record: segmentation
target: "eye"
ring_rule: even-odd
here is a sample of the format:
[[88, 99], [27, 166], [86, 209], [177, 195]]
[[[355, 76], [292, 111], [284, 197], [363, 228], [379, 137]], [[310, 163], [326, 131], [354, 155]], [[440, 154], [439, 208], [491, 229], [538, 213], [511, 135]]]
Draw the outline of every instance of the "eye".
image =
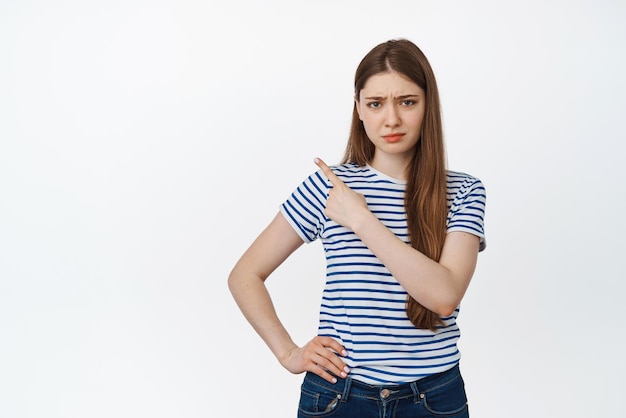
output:
[[377, 101], [375, 101], [367, 103], [367, 106], [373, 109], [376, 109], [381, 107], [382, 105], [381, 103]]
[[415, 100], [405, 99], [407, 100], [402, 100], [401, 104], [404, 106], [411, 106], [417, 103], [416, 102]]

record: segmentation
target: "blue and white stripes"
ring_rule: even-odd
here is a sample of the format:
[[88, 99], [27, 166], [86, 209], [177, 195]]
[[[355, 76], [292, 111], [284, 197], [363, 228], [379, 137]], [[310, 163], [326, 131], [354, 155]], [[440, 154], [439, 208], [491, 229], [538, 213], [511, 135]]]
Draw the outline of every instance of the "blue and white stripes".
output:
[[[447, 370], [458, 363], [460, 356], [456, 343], [460, 335], [456, 322], [458, 308], [451, 317], [443, 318], [444, 324], [437, 332], [418, 329], [408, 320], [405, 310], [406, 292], [383, 265], [355, 234], [327, 218], [323, 213], [331, 184], [319, 170], [307, 178], [281, 206], [281, 212], [306, 243], [321, 238], [327, 261], [326, 283], [322, 297], [318, 335], [333, 337], [346, 347], [349, 354], [346, 362], [351, 369], [351, 378], [370, 384], [391, 384], [409, 382], [431, 374]], [[388, 177], [368, 166], [362, 167], [352, 164], [331, 167], [336, 175], [352, 189], [364, 195], [369, 208], [379, 220], [405, 242], [409, 244], [404, 205], [405, 183]], [[466, 174], [448, 171], [448, 231], [464, 231], [481, 237], [481, 251], [484, 247], [483, 219], [485, 206], [485, 191], [481, 181]]]

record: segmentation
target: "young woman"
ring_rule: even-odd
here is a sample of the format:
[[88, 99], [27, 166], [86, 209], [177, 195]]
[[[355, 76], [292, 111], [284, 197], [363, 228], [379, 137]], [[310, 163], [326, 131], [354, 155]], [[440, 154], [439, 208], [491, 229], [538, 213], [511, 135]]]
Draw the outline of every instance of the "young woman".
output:
[[[434, 74], [423, 52], [412, 42], [403, 39], [384, 42], [371, 50], [357, 68], [352, 126], [343, 164], [332, 167], [315, 158], [320, 170], [308, 177], [281, 206], [279, 213], [242, 256], [229, 276], [230, 289], [244, 315], [286, 369], [293, 373], [306, 372], [297, 416], [370, 417], [468, 417], [467, 399], [458, 366], [460, 355], [456, 345], [460, 335], [456, 321], [458, 308], [475, 269], [478, 254], [485, 246], [483, 227], [485, 191], [481, 182], [470, 175], [446, 170], [439, 97]], [[263, 281], [300, 245], [321, 238], [327, 261], [326, 283], [322, 297], [318, 335], [301, 347], [294, 343], [277, 316]]]

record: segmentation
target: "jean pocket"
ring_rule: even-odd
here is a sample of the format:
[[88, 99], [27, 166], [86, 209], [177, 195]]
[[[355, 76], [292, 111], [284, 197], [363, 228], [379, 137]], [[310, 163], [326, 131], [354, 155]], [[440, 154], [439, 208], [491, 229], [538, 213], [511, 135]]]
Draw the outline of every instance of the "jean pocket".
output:
[[305, 377], [305, 380], [301, 387], [301, 393], [299, 405], [299, 416], [304, 417], [323, 417], [330, 416], [339, 409], [341, 402], [341, 393], [334, 391], [322, 386], [317, 385], [308, 381]]
[[432, 415], [436, 417], [463, 417], [468, 416], [468, 407], [466, 394], [462, 377], [459, 375], [444, 384], [423, 393], [422, 401], [425, 409]]

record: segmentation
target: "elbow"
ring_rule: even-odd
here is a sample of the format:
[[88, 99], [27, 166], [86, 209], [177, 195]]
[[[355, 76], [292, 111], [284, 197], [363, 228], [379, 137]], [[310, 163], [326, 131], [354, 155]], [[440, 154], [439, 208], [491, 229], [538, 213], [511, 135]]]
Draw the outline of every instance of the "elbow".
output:
[[458, 306], [451, 307], [453, 306], [450, 305], [448, 306], [443, 306], [439, 308], [437, 312], [440, 316], [445, 317], [449, 317], [453, 315], [456, 310]]
[[452, 299], [448, 301], [442, 301], [433, 311], [442, 317], [448, 317], [452, 316], [457, 309], [460, 303], [460, 299]]
[[465, 289], [447, 289], [446, 291], [441, 293], [436, 301], [433, 311], [443, 317], [449, 317], [453, 315], [458, 308], [464, 296]]
[[232, 272], [228, 275], [227, 284], [229, 290], [232, 295], [233, 291], [235, 280], [233, 276]]
[[257, 283], [263, 283], [265, 278], [238, 265], [233, 268], [228, 277], [227, 283], [230, 293], [236, 298], [240, 294], [247, 291], [249, 289], [257, 286]]
[[227, 280], [227, 284], [230, 292], [233, 296], [236, 294], [237, 290], [241, 283], [241, 275], [237, 273], [237, 269], [235, 268], [234, 268], [229, 275]]
[[426, 309], [431, 312], [441, 317], [448, 317], [452, 316], [457, 309], [460, 303], [460, 300], [450, 297], [428, 298], [423, 297], [421, 300], [416, 298], [413, 295], [413, 299], [419, 303], [422, 307], [422, 309]]

